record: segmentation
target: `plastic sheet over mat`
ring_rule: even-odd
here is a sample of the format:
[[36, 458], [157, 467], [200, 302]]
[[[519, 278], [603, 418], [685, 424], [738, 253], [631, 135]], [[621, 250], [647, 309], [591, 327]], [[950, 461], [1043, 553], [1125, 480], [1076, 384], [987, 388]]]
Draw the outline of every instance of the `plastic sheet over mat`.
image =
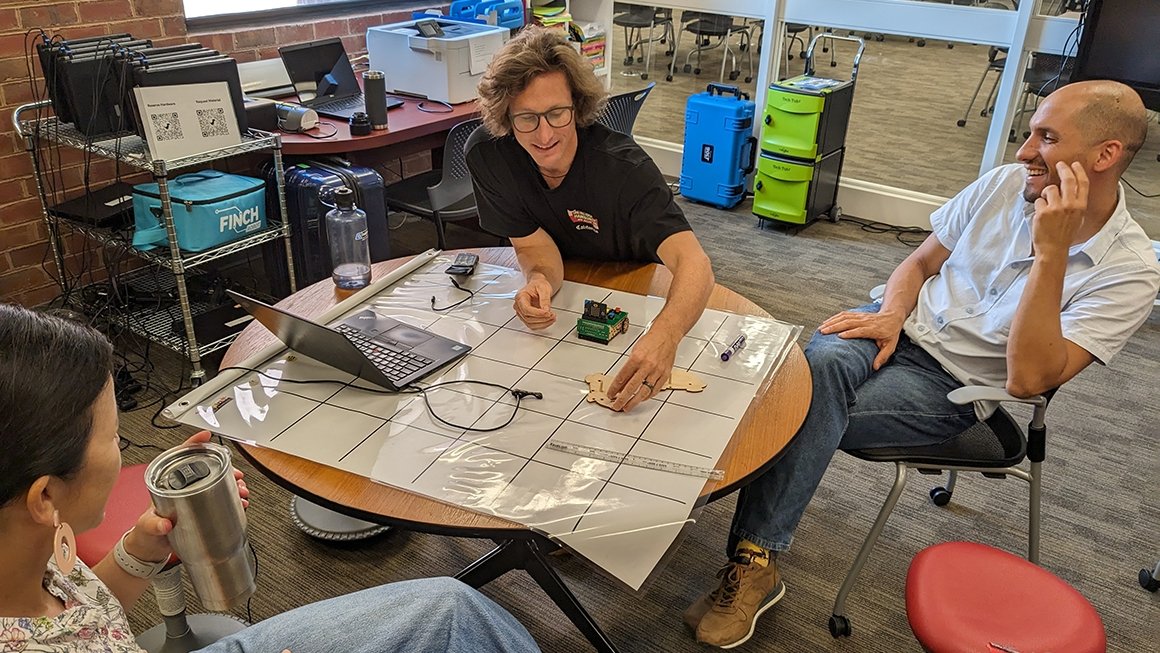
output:
[[[597, 372], [616, 375], [632, 346], [662, 308], [665, 300], [568, 282], [552, 300], [558, 321], [548, 329], [532, 332], [513, 315], [513, 295], [524, 284], [520, 272], [486, 264], [460, 285], [475, 292], [474, 297], [452, 285], [443, 271], [451, 257], [435, 255], [396, 280], [327, 314], [330, 321], [365, 308], [470, 344], [473, 352], [418, 384], [424, 392], [389, 393], [307, 357], [283, 349], [244, 365], [259, 370], [216, 378], [167, 409], [167, 417], [243, 442], [269, 447], [447, 503], [518, 522], [562, 544], [635, 590], [641, 588], [672, 547], [707, 492], [705, 478], [569, 453], [550, 447], [550, 441], [599, 449], [607, 456], [616, 454], [713, 469], [761, 385], [778, 369], [801, 329], [774, 320], [707, 310], [679, 346], [675, 367], [691, 371], [708, 384], [703, 392], [664, 391], [625, 414], [587, 401], [586, 375]], [[606, 345], [577, 339], [574, 328], [588, 298], [628, 311], [633, 326]], [[744, 332], [746, 346], [723, 363], [719, 354]], [[509, 387], [542, 393], [543, 399], [523, 398], [518, 405]], [[431, 296], [439, 308], [467, 299], [449, 311], [432, 311]], [[500, 387], [463, 382], [486, 381]]]

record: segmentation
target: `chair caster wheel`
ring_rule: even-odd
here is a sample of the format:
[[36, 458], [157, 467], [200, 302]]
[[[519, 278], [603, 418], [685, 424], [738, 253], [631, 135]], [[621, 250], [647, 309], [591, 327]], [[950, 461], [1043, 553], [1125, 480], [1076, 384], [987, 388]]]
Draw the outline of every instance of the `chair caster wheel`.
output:
[[687, 74], [692, 72], [692, 65], [690, 64], [686, 64], [682, 66], [682, 71]]
[[966, 119], [961, 119], [956, 122], [957, 127], [965, 127], [967, 123]]
[[753, 79], [751, 76], [748, 76], [744, 78], [744, 82], [747, 83], [752, 83]]
[[791, 61], [795, 58], [793, 54], [788, 54], [787, 56], [787, 60]]
[[925, 47], [926, 43], [925, 39], [920, 39], [916, 41], [916, 45], [919, 47]]
[[636, 63], [644, 63], [644, 58], [642, 57], [637, 57], [636, 59]]
[[947, 49], [953, 49], [954, 47], [954, 43], [948, 43], [947, 45]]
[[942, 507], [949, 504], [952, 496], [952, 493], [945, 488], [940, 486], [931, 489], [929, 493], [932, 501], [936, 506]]
[[1160, 587], [1160, 579], [1153, 577], [1150, 570], [1146, 569], [1141, 569], [1139, 573], [1139, 584], [1147, 591], [1155, 593]]
[[884, 42], [886, 37], [882, 34], [877, 34], [875, 37], [875, 41], [880, 42]]
[[844, 616], [832, 615], [829, 620], [829, 630], [833, 638], [849, 637], [852, 632], [851, 624], [848, 618]]
[[731, 71], [728, 76], [728, 77], [730, 81], [734, 81], [739, 78], [740, 74], [739, 71]]
[[671, 82], [673, 79], [673, 75], [669, 74], [665, 77], [666, 81]]
[[641, 75], [641, 79], [643, 80], [647, 80], [649, 78], [649, 74], [647, 73], [642, 73]]
[[799, 52], [799, 56], [801, 59], [805, 59], [807, 56], [807, 52], [803, 50]]
[[831, 209], [827, 214], [828, 220], [833, 223], [838, 223], [843, 215], [842, 210], [839, 206], [835, 205]]
[[629, 56], [623, 60], [623, 65], [627, 66], [631, 66], [634, 62], [634, 61], [633, 57]]

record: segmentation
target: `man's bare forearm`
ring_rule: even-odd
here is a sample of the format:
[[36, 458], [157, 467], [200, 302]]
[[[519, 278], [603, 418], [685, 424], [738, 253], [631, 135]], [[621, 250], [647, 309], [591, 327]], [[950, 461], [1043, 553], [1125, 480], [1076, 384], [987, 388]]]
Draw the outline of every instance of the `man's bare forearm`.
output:
[[539, 230], [530, 236], [512, 240], [520, 267], [526, 281], [530, 282], [536, 277], [542, 277], [551, 285], [553, 294], [561, 288], [563, 280], [563, 261], [558, 248], [550, 237], [543, 230]]
[[1016, 396], [1028, 396], [1041, 393], [1056, 386], [1067, 365], [1068, 359], [1067, 345], [1062, 333], [1060, 311], [1066, 256], [1037, 253], [1012, 323], [1006, 354], [1008, 372], [1007, 391]]
[[709, 259], [703, 252], [682, 257], [670, 270], [674, 274], [664, 307], [653, 323], [652, 329], [670, 335], [678, 343], [702, 315], [714, 286], [715, 280]]

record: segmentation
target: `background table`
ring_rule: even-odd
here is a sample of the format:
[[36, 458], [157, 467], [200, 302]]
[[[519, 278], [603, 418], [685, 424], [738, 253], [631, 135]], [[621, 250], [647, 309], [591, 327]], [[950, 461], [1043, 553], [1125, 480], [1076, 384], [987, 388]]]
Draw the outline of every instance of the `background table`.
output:
[[[329, 508], [360, 519], [429, 533], [495, 539], [500, 546], [459, 574], [459, 579], [478, 588], [513, 568], [527, 571], [599, 651], [612, 651], [616, 649], [552, 569], [545, 554], [556, 546], [521, 524], [440, 502], [408, 491], [376, 483], [370, 479], [271, 449], [241, 445], [242, 453], [262, 472], [289, 491]], [[762, 384], [716, 466], [726, 472], [723, 480], [707, 485], [706, 498], [711, 501], [733, 492], [772, 465], [804, 420], [812, 394], [810, 371], [800, 348], [795, 342], [778, 372]], [[665, 267], [649, 264], [572, 261], [565, 263], [565, 280], [628, 292], [666, 297], [672, 276]], [[277, 306], [305, 316], [317, 316], [337, 302], [331, 280], [321, 281], [280, 302]], [[249, 326], [225, 354], [222, 367], [238, 363], [275, 340], [272, 334], [256, 323]], [[765, 311], [737, 293], [718, 285], [712, 292], [708, 307], [743, 314], [769, 316]], [[473, 249], [483, 262], [515, 268], [519, 266], [511, 248]], [[404, 263], [406, 258], [374, 264], [373, 275], [375, 279]]]
[[320, 116], [321, 133], [328, 133], [332, 128], [338, 131], [331, 138], [316, 138], [303, 134], [281, 133], [283, 153], [287, 155], [318, 155], [363, 152], [370, 150], [383, 150], [375, 153], [383, 158], [398, 158], [422, 151], [443, 148], [448, 131], [456, 124], [478, 116], [478, 109], [474, 101], [453, 105], [450, 112], [445, 112], [447, 108], [433, 101], [426, 101], [424, 105], [438, 112], [426, 112], [419, 109], [419, 100], [407, 99], [403, 106], [388, 111], [388, 129], [376, 131], [364, 136], [351, 136], [348, 122]]

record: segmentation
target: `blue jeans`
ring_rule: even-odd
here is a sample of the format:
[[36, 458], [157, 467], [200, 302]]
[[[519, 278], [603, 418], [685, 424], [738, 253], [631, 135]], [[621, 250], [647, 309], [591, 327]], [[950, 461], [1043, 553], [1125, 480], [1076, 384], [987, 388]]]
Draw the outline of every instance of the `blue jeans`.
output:
[[[836, 450], [937, 444], [949, 439], [978, 421], [972, 405], [959, 406], [947, 400], [946, 393], [963, 385], [945, 371], [937, 361], [902, 333], [894, 356], [876, 372], [871, 368], [879, 349], [873, 340], [847, 339], [815, 332], [805, 351], [813, 379], [812, 403], [801, 429], [773, 466], [740, 492], [730, 534], [728, 555], [742, 538], [776, 552], [789, 549], [794, 532]], [[853, 309], [859, 312], [878, 312], [878, 304]]]
[[531, 636], [509, 613], [475, 590], [452, 578], [433, 578], [392, 583], [314, 603], [269, 618], [202, 649], [198, 653], [281, 653], [285, 648], [294, 653], [425, 653], [535, 652], [539, 650]]

